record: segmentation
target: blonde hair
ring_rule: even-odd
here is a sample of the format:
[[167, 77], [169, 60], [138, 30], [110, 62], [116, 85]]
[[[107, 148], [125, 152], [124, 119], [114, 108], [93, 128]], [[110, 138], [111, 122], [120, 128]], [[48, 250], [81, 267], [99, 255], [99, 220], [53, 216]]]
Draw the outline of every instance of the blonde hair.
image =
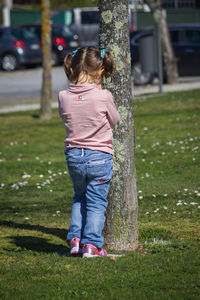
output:
[[71, 83], [77, 84], [81, 79], [80, 77], [81, 75], [87, 78], [90, 78], [91, 83], [98, 83], [102, 79], [98, 76], [97, 72], [102, 69], [103, 71], [102, 76], [109, 77], [114, 73], [115, 69], [115, 65], [114, 60], [110, 52], [104, 51], [102, 56], [102, 50], [100, 50], [96, 47], [92, 46], [87, 46], [89, 47], [84, 47], [80, 48], [72, 54], [70, 53], [65, 57], [64, 62], [64, 69], [66, 74]]

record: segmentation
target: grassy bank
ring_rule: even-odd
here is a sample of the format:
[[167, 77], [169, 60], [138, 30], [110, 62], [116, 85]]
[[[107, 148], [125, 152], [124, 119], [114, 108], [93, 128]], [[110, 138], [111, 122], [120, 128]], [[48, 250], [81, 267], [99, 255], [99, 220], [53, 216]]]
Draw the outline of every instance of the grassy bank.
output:
[[72, 185], [67, 172], [63, 150], [63, 141], [65, 137], [64, 127], [55, 110], [51, 121], [39, 121], [37, 112], [25, 112], [0, 115], [1, 128], [0, 163], [0, 193], [1, 217], [0, 250], [1, 260], [0, 299], [7, 299], [149, 299], [199, 299], [200, 288], [199, 275], [199, 238], [200, 184], [199, 180], [200, 160], [200, 90], [172, 93], [134, 100], [134, 108], [137, 146], [136, 151], [137, 185], [138, 187], [140, 252], [128, 253], [115, 260], [108, 258], [87, 259], [73, 258], [66, 255], [68, 248], [66, 240], [73, 194]]

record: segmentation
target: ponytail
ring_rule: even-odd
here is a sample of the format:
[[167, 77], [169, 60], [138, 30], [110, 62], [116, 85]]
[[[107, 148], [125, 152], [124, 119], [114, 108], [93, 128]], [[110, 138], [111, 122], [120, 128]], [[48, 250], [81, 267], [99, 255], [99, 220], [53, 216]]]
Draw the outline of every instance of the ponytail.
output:
[[71, 80], [72, 71], [71, 67], [72, 63], [72, 53], [70, 53], [65, 57], [64, 62], [64, 70], [66, 74], [68, 79]]
[[64, 60], [64, 70], [68, 78], [71, 83], [77, 84], [81, 76], [85, 75], [86, 77], [91, 76], [91, 82], [99, 83], [100, 79], [98, 74], [98, 70], [103, 69], [102, 75], [108, 78], [114, 73], [115, 69], [115, 65], [114, 60], [110, 52], [108, 52], [104, 49], [100, 50], [93, 46], [79, 48], [66, 56]]
[[111, 76], [115, 71], [115, 64], [114, 60], [112, 56], [109, 51], [108, 53], [106, 50], [105, 55], [103, 59], [103, 66], [104, 70], [103, 75], [107, 78]]

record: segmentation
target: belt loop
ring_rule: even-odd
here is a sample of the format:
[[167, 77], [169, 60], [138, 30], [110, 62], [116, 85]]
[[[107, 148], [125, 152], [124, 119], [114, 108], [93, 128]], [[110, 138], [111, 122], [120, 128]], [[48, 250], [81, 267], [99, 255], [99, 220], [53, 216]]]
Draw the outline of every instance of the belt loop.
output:
[[84, 154], [84, 148], [82, 148], [82, 153], [81, 155], [83, 158]]

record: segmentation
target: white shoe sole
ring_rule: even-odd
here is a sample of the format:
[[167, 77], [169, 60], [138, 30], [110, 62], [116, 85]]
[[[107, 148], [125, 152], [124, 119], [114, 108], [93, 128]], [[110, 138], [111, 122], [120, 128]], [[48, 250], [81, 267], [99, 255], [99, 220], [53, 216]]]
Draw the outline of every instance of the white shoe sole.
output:
[[97, 255], [93, 255], [89, 253], [84, 253], [82, 257], [83, 258], [89, 258], [100, 257], [102, 256]]
[[77, 254], [81, 252], [79, 252], [80, 250], [78, 246], [76, 246], [72, 248], [71, 247], [70, 254], [74, 255], [72, 254]]

